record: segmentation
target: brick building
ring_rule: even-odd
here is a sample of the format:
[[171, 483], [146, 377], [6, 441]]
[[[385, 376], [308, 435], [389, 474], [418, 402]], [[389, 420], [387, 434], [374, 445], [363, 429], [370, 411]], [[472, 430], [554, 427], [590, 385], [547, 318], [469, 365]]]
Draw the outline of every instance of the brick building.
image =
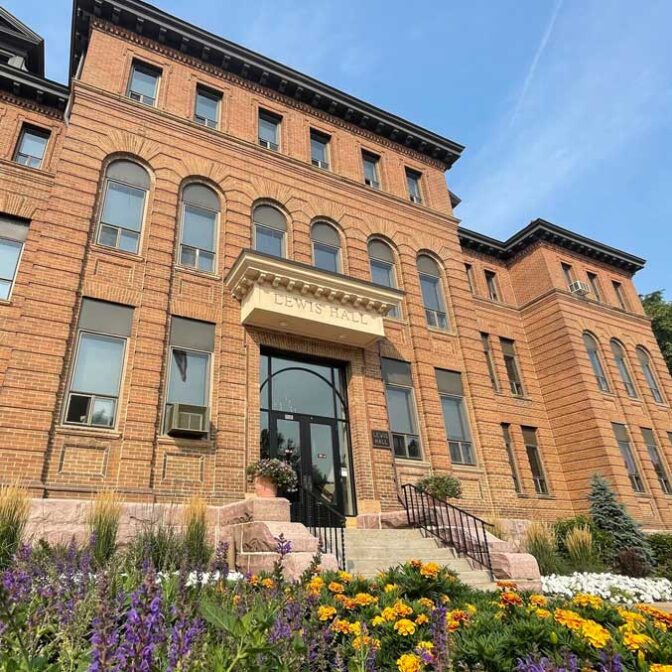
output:
[[215, 504], [242, 499], [249, 490], [244, 468], [262, 453], [290, 456], [307, 485], [347, 515], [397, 508], [397, 486], [430, 473], [453, 473], [463, 482], [466, 510], [509, 518], [557, 517], [585, 509], [588, 483], [594, 471], [606, 475], [634, 515], [649, 527], [672, 528], [672, 383], [631, 279], [644, 260], [538, 219], [504, 243], [463, 228], [454, 212], [459, 200], [446, 187], [445, 176], [464, 147], [135, 0], [74, 0], [70, 87], [44, 79], [42, 38], [0, 8], [0, 483], [22, 479], [38, 497], [87, 498], [102, 487], [115, 487], [130, 501], [173, 501], [198, 491]]

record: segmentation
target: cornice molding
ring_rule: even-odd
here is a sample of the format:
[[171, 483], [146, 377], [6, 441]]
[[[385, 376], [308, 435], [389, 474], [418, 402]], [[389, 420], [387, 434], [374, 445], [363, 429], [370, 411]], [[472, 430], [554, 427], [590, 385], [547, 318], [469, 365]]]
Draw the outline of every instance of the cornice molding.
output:
[[0, 64], [0, 90], [0, 96], [13, 102], [23, 101], [26, 106], [33, 105], [32, 109], [51, 116], [62, 117], [71, 93], [69, 87], [6, 64]]

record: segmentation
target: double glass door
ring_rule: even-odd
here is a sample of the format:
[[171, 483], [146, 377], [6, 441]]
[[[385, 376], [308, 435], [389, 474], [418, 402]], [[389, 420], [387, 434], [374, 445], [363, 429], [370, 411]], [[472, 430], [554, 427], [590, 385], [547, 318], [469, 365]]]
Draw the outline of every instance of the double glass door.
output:
[[345, 392], [345, 378], [343, 368], [326, 362], [304, 361], [280, 355], [262, 353], [260, 384], [261, 428], [261, 457], [276, 457], [287, 461], [297, 473], [300, 485], [299, 494], [289, 494], [290, 500], [298, 501], [301, 490], [308, 491], [345, 515], [355, 515], [353, 487], [350, 464], [349, 433]]

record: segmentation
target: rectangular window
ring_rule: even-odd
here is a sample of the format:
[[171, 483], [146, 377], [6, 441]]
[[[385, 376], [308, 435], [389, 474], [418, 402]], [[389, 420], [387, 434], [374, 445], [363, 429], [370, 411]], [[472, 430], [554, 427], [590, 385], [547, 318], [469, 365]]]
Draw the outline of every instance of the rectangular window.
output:
[[571, 265], [564, 262], [561, 264], [566, 283], [567, 283], [568, 287], [574, 282], [575, 278], [574, 279], [573, 269]]
[[28, 234], [28, 223], [0, 216], [0, 300], [9, 300], [15, 279], [24, 243]]
[[115, 427], [126, 344], [131, 333], [133, 308], [85, 298], [82, 303], [78, 327], [76, 352], [68, 391], [65, 418], [65, 423], [108, 428]]
[[380, 189], [380, 184], [378, 170], [379, 157], [363, 150], [362, 155], [364, 178], [364, 183], [369, 186], [375, 189]]
[[385, 383], [389, 422], [392, 435], [394, 453], [396, 457], [416, 459], [421, 459], [420, 440], [417, 428], [417, 419], [414, 402], [410, 363], [382, 357], [381, 363], [383, 378]]
[[499, 391], [499, 382], [497, 377], [495, 365], [490, 343], [490, 336], [486, 333], [481, 333], [481, 340], [484, 354], [488, 370], [489, 377], [493, 388], [495, 391]]
[[641, 428], [642, 436], [647, 447], [647, 450], [663, 493], [667, 495], [672, 495], [672, 486], [665, 466], [662, 461], [655, 437], [654, 433], [651, 429], [645, 428]]
[[612, 423], [612, 426], [617, 443], [625, 464], [626, 470], [632, 487], [635, 492], [641, 493], [645, 492], [642, 480], [636, 463], [633, 455], [629, 438], [627, 431], [626, 426], [622, 424]]
[[22, 165], [37, 169], [41, 168], [51, 132], [27, 125], [24, 125], [21, 132], [14, 156], [14, 161]]
[[415, 203], [422, 203], [422, 199], [420, 187], [421, 173], [408, 168], [405, 169], [407, 185], [410, 200]]
[[441, 402], [445, 427], [451, 459], [454, 464], [475, 465], [476, 463], [464, 401], [463, 387], [460, 373], [436, 368], [436, 376]]
[[222, 97], [221, 94], [201, 86], [197, 86], [196, 93], [194, 120], [198, 123], [205, 126], [216, 129], [219, 125], [220, 105]]
[[504, 443], [510, 468], [515, 491], [519, 494], [522, 492], [521, 485], [514, 453], [514, 447], [510, 429], [510, 425], [506, 423], [501, 424]]
[[624, 310], [628, 310], [628, 304], [625, 295], [623, 287], [621, 282], [616, 281], [611, 281], [615, 292], [619, 307]]
[[327, 170], [329, 169], [329, 149], [330, 137], [327, 135], [318, 131], [311, 129], [310, 134], [311, 156], [311, 163], [315, 166]]
[[213, 324], [172, 316], [170, 331], [169, 366], [164, 430], [168, 435], [207, 436], [209, 429], [209, 406], [211, 359], [214, 348], [215, 328]]
[[486, 284], [488, 292], [488, 296], [492, 301], [501, 302], [500, 294], [498, 286], [496, 273], [492, 271], [486, 270], [485, 273]]
[[159, 82], [161, 74], [160, 70], [156, 68], [140, 62], [135, 61], [132, 66], [131, 75], [129, 81], [127, 94], [131, 99], [150, 106], [155, 106], [156, 102]]
[[468, 282], [469, 289], [472, 294], [476, 293], [475, 292], [475, 287], [473, 273], [473, 268], [471, 264], [465, 264], [465, 270]]
[[185, 203], [183, 207], [183, 214], [180, 253], [180, 263], [185, 266], [212, 273], [215, 268], [215, 243], [217, 235], [217, 216], [216, 212]]
[[524, 396], [524, 390], [519, 370], [514, 341], [509, 339], [500, 338], [500, 343], [502, 350], [506, 369], [511, 391], [516, 396]]
[[427, 323], [429, 326], [444, 330], [448, 330], [448, 321], [440, 285], [440, 278], [421, 273], [420, 272], [419, 276]]
[[522, 427], [523, 438], [530, 467], [535, 488], [536, 493], [542, 495], [549, 495], [549, 490], [541, 460], [537, 437], [537, 432], [536, 428], [530, 427]]
[[592, 272], [587, 272], [587, 275], [593, 297], [596, 301], [601, 302], [602, 300], [600, 285], [598, 275]]
[[260, 109], [258, 121], [258, 139], [260, 145], [274, 151], [279, 151], [281, 117], [269, 112]]

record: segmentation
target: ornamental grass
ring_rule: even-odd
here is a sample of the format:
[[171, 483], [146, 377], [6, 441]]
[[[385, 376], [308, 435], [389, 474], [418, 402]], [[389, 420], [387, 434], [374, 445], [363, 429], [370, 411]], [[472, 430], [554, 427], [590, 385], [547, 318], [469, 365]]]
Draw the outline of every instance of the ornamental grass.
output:
[[115, 553], [104, 568], [92, 567], [92, 547], [20, 547], [0, 581], [0, 667], [1, 671], [162, 672], [454, 672], [466, 671], [518, 672], [672, 672], [672, 615], [650, 605], [622, 606], [588, 592], [562, 597], [524, 592], [508, 581], [493, 592], [478, 592], [467, 587], [447, 568], [417, 560], [386, 570], [371, 581], [346, 572], [319, 572], [319, 556], [295, 584], [285, 581], [281, 569], [291, 555], [291, 543], [278, 537], [278, 565], [266, 574], [229, 576], [224, 545], [205, 568], [158, 572], [147, 556], [142, 573], [120, 571]]
[[103, 567], [115, 553], [117, 542], [117, 538], [122, 509], [122, 503], [117, 493], [109, 490], [99, 492], [93, 502], [89, 519], [89, 525], [91, 536], [91, 547], [94, 564], [98, 567]]
[[30, 499], [27, 491], [17, 484], [0, 486], [0, 568], [7, 566], [18, 548], [26, 526], [30, 509]]

